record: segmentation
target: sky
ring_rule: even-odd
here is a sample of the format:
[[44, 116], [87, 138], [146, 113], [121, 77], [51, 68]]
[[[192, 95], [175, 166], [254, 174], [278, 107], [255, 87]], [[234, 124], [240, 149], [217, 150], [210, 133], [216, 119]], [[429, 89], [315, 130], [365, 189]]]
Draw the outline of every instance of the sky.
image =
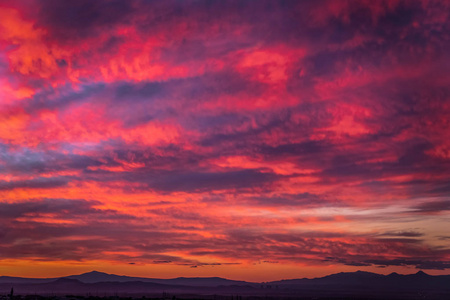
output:
[[31, 277], [63, 276], [95, 270], [125, 275], [168, 278], [183, 276], [217, 276], [240, 280], [261, 281], [321, 276], [333, 273], [361, 270], [385, 274], [393, 272], [408, 274], [423, 270], [430, 274], [450, 274], [450, 35], [450, 1], [370, 1], [317, 0], [313, 1], [228, 1], [22, 0], [0, 1], [0, 275]]

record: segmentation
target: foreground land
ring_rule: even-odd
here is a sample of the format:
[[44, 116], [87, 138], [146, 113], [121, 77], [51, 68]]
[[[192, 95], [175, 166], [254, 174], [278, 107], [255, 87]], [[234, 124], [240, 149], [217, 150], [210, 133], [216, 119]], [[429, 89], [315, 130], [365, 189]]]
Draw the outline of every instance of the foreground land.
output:
[[388, 297], [365, 296], [349, 295], [345, 296], [341, 295], [329, 296], [304, 296], [286, 295], [246, 296], [234, 295], [236, 296], [216, 295], [176, 295], [164, 294], [159, 296], [145, 296], [141, 297], [123, 296], [80, 296], [68, 295], [62, 296], [22, 295], [17, 295], [12, 298], [8, 296], [0, 296], [0, 300], [373, 300], [382, 299], [386, 300], [393, 299], [449, 299], [447, 295], [417, 295], [413, 297], [409, 296], [405, 296], [401, 298], [393, 297], [394, 298]]
[[385, 295], [381, 297], [372, 295], [328, 295], [330, 296], [318, 295], [315, 296], [311, 295], [308, 296], [304, 295], [254, 295], [252, 296], [248, 295], [244, 296], [238, 295], [197, 295], [193, 294], [179, 295], [172, 295], [168, 293], [164, 293], [159, 295], [137, 297], [129, 296], [96, 296], [88, 295], [84, 296], [76, 295], [49, 295], [45, 296], [41, 295], [18, 295], [11, 297], [8, 295], [4, 295], [0, 296], [0, 300], [370, 300], [385, 299], [383, 300], [396, 299], [449, 299], [449, 294], [427, 294], [405, 295], [398, 297], [400, 295], [393, 296]]
[[0, 300], [138, 300], [163, 299], [168, 300], [185, 299], [226, 300], [317, 299], [371, 299], [375, 300], [382, 299], [408, 300], [413, 299], [450, 299], [450, 275], [432, 276], [422, 272], [408, 275], [392, 274], [386, 275], [364, 272], [340, 273], [313, 279], [297, 279], [258, 283], [229, 280], [215, 277], [209, 278], [175, 278], [171, 279], [139, 278], [120, 276], [98, 272], [92, 272], [60, 278], [34, 278], [0, 277]]

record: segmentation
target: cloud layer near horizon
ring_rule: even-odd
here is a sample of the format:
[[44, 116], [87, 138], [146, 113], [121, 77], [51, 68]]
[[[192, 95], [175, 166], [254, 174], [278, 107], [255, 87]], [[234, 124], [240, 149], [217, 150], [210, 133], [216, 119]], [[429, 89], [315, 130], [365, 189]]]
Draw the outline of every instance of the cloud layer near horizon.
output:
[[233, 266], [237, 269], [262, 262], [340, 270], [351, 265], [357, 268], [415, 268], [441, 270], [450, 269], [450, 252], [448, 232], [450, 204], [450, 58], [448, 52], [450, 40], [449, 3], [442, 1], [78, 1], [0, 1], [0, 259], [10, 262], [84, 262], [131, 263], [139, 265]]

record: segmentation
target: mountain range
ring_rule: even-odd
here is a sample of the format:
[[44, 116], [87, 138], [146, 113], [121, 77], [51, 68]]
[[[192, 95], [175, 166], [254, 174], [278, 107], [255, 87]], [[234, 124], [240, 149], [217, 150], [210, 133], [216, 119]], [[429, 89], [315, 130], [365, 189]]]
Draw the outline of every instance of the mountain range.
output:
[[104, 273], [96, 271], [85, 273], [78, 275], [72, 275], [63, 277], [51, 278], [26, 278], [20, 277], [0, 276], [0, 283], [14, 283], [25, 284], [23, 283], [31, 284], [48, 283], [56, 281], [59, 279], [71, 279], [79, 281], [83, 283], [118, 282], [122, 283], [127, 282], [138, 282], [155, 283], [173, 285], [196, 286], [208, 286], [212, 287], [224, 285], [244, 285], [255, 284], [250, 282], [230, 280], [218, 277], [181, 277], [170, 279], [147, 278], [143, 277], [134, 277]]
[[8, 294], [13, 287], [16, 294], [63, 295], [100, 295], [104, 296], [117, 295], [158, 295], [162, 293], [168, 293], [176, 295], [235, 295], [283, 297], [327, 297], [344, 297], [381, 299], [450, 299], [450, 275], [431, 276], [421, 271], [414, 274], [402, 275], [395, 273], [384, 275], [362, 271], [332, 274], [324, 277], [310, 279], [306, 278], [284, 280], [260, 283], [230, 280], [218, 277], [181, 277], [170, 279], [165, 279], [123, 276], [94, 271], [87, 273], [55, 278], [29, 278], [0, 276], [0, 294]]

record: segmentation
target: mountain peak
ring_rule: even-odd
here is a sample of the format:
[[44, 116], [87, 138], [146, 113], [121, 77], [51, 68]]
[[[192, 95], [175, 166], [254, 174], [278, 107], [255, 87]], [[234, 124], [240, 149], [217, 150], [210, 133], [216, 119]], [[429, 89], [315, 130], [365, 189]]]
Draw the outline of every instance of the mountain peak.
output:
[[66, 278], [75, 279], [82, 281], [80, 282], [89, 283], [99, 282], [114, 281], [113, 278], [121, 277], [119, 276], [105, 273], [97, 271], [94, 270], [89, 272], [77, 275], [66, 276]]
[[423, 276], [428, 276], [428, 274], [424, 272], [421, 270], [417, 272], [416, 275]]
[[92, 271], [80, 274], [80, 276], [83, 275], [90, 275], [99, 276], [110, 275], [110, 274], [94, 270]]

